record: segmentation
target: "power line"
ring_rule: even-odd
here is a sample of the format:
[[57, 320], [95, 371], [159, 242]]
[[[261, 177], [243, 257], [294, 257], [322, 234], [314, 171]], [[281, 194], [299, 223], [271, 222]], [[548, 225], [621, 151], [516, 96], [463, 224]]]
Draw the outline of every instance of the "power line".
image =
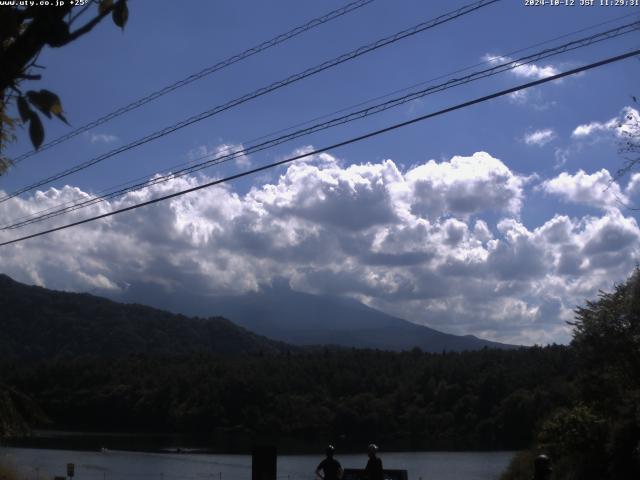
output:
[[33, 189], [80, 171], [116, 155], [132, 149], [157, 139], [253, 99], [353, 59], [365, 54], [455, 19], [502, 0], [480, 0], [442, 15], [431, 20], [421, 23], [392, 35], [358, 48], [340, 56], [271, 84], [267, 86], [218, 106], [158, 131], [87, 161], [15, 191], [0, 198], [0, 203]]
[[[497, 65], [491, 68], [475, 72], [460, 78], [453, 78], [445, 82], [357, 111], [252, 146], [218, 156], [200, 163], [163, 175], [132, 185], [81, 201], [67, 203], [30, 215], [15, 219], [14, 223], [0, 227], [0, 231], [19, 228], [91, 206], [135, 190], [152, 186], [216, 165], [232, 160], [240, 156], [255, 153], [306, 135], [347, 123], [381, 112], [429, 95], [518, 68], [527, 64], [590, 45], [636, 31], [640, 25], [640, 21], [637, 21], [598, 33], [529, 55]], [[198, 160], [208, 157], [206, 154]]]
[[[455, 74], [464, 72], [476, 67], [478, 67], [492, 63], [492, 60], [486, 60], [469, 66], [428, 79], [401, 89], [396, 90], [358, 103], [314, 118], [279, 130], [252, 140], [256, 141], [317, 121], [367, 104], [379, 100], [425, 85], [429, 83]], [[564, 34], [503, 54], [502, 57], [508, 57], [565, 38], [615, 22], [633, 16], [639, 16], [634, 12], [616, 17]]]
[[[245, 155], [266, 149], [304, 135], [362, 118], [367, 115], [377, 113], [426, 95], [430, 94], [493, 75], [539, 60], [558, 54], [584, 47], [602, 40], [613, 38], [632, 31], [637, 27], [638, 22], [622, 26], [521, 58], [507, 62], [489, 69], [469, 75], [461, 79], [452, 79], [442, 84], [375, 106], [306, 129], [244, 149], [220, 156], [178, 171], [169, 171], [167, 174], [152, 178], [150, 181], [147, 176], [118, 185], [99, 193], [99, 195], [82, 201], [71, 201], [28, 215], [14, 219], [14, 223], [0, 227], [1, 230], [16, 229], [84, 208], [141, 188], [150, 186], [183, 176], [187, 174], [229, 161], [241, 155]], [[207, 154], [190, 162], [192, 164], [197, 161], [211, 156]], [[134, 185], [130, 183], [141, 180], [145, 181]], [[125, 185], [130, 185], [125, 188], [111, 191]], [[253, 141], [270, 137], [267, 135]], [[457, 71], [469, 70], [468, 67]], [[562, 38], [568, 35], [564, 35], [556, 38]], [[226, 151], [232, 150], [228, 147]]]
[[216, 72], [295, 37], [305, 32], [367, 5], [375, 0], [357, 0], [317, 18], [311, 20], [304, 24], [277, 36], [260, 44], [199, 71], [149, 94], [78, 128], [42, 145], [38, 150], [32, 150], [24, 153], [14, 159], [12, 163], [16, 164], [47, 149], [60, 144], [83, 133], [153, 101], [175, 90], [192, 83]]
[[304, 158], [358, 142], [435, 117], [491, 100], [518, 91], [530, 88], [585, 71], [626, 59], [640, 54], [640, 48], [630, 52], [612, 57], [548, 77], [523, 84], [468, 101], [434, 112], [427, 114], [352, 138], [324, 147], [246, 171], [180, 191], [106, 213], [11, 240], [0, 243], [0, 247], [20, 242], [70, 228], [164, 201], [213, 186], [231, 181], [295, 161]]

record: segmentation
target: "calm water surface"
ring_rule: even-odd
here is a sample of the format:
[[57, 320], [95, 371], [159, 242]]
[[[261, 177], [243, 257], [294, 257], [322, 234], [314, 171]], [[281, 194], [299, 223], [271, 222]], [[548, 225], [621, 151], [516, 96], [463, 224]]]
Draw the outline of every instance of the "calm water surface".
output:
[[[67, 463], [75, 463], [76, 473], [74, 480], [247, 480], [251, 478], [251, 456], [245, 455], [195, 454], [146, 453], [119, 451], [97, 452], [20, 448], [0, 448], [0, 459], [14, 465], [26, 474], [28, 480], [41, 480], [50, 479], [55, 475], [65, 475]], [[381, 453], [385, 468], [407, 469], [410, 480], [497, 480], [513, 456], [513, 452], [407, 452], [403, 453]], [[278, 480], [314, 480], [313, 471], [322, 457], [318, 455], [283, 455], [278, 457]], [[363, 468], [366, 462], [366, 455], [349, 455], [336, 456], [345, 468]]]

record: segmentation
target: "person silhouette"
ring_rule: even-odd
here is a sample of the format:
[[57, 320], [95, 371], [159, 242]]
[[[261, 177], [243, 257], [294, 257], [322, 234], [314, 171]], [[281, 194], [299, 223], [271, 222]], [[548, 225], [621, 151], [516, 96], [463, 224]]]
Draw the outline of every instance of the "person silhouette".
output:
[[369, 459], [365, 468], [364, 476], [366, 480], [384, 480], [383, 467], [381, 459], [377, 456], [378, 450], [378, 446], [374, 444], [370, 444], [368, 447], [368, 455]]
[[342, 465], [334, 458], [335, 449], [331, 444], [325, 450], [326, 458], [320, 462], [315, 471], [317, 477], [323, 480], [341, 480], [343, 473]]
[[549, 480], [553, 471], [550, 458], [544, 454], [540, 454], [534, 461], [534, 480]]

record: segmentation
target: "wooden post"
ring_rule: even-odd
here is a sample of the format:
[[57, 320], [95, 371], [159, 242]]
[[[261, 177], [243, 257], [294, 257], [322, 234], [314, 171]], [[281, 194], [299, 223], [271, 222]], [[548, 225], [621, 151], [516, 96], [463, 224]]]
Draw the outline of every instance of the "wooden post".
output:
[[277, 450], [275, 446], [257, 446], [253, 448], [252, 457], [252, 480], [277, 480]]

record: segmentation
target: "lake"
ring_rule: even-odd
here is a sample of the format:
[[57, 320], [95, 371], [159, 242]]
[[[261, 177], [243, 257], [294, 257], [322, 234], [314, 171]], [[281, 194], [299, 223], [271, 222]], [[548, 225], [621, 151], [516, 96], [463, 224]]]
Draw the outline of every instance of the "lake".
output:
[[[251, 455], [167, 453], [150, 453], [113, 450], [102, 452], [0, 447], [0, 459], [17, 467], [25, 474], [28, 480], [49, 480], [55, 475], [65, 475], [67, 463], [75, 463], [75, 480], [247, 480], [251, 478]], [[497, 480], [513, 456], [512, 452], [380, 452], [385, 468], [407, 469], [410, 480]], [[278, 457], [278, 480], [314, 480], [314, 469], [323, 457], [319, 455], [282, 455]], [[366, 454], [336, 455], [344, 468], [363, 468], [366, 463]]]

